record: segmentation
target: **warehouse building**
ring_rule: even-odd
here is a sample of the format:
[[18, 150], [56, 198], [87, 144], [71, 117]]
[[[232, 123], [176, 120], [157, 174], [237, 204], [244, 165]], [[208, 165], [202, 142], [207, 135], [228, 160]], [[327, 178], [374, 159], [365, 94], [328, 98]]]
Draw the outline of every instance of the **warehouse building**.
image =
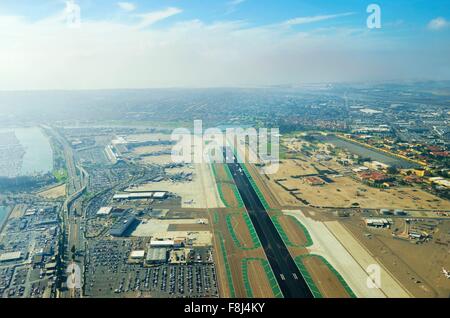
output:
[[151, 240], [150, 245], [152, 247], [158, 247], [175, 248], [179, 248], [184, 246], [185, 240], [184, 238], [177, 238], [173, 239], [165, 239], [161, 240], [157, 239], [153, 239]]
[[0, 255], [0, 263], [7, 262], [17, 261], [22, 259], [22, 252], [18, 251], [19, 252], [12, 252], [4, 253]]
[[111, 213], [112, 209], [112, 207], [101, 207], [96, 214], [98, 216], [107, 216]]
[[117, 237], [121, 237], [126, 236], [130, 229], [136, 225], [137, 225], [138, 221], [133, 215], [129, 215], [121, 218], [115, 223], [113, 225], [110, 230], [110, 235]]
[[162, 264], [167, 262], [167, 257], [168, 249], [163, 247], [150, 247], [148, 250], [146, 259], [146, 263], [147, 265], [151, 265]]
[[368, 227], [384, 228], [387, 227], [389, 228], [392, 221], [391, 219], [379, 218], [375, 218], [377, 219], [365, 219], [365, 222]]
[[113, 200], [119, 201], [128, 200], [142, 200], [153, 199], [162, 200], [166, 198], [167, 198], [167, 192], [161, 192], [134, 192], [122, 193], [114, 195]]

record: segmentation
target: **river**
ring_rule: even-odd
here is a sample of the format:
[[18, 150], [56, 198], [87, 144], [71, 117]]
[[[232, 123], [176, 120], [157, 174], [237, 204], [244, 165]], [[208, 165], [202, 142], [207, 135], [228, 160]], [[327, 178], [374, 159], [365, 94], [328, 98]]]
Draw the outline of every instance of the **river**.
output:
[[0, 155], [0, 176], [14, 177], [21, 176], [27, 176], [45, 173], [52, 171], [53, 167], [53, 152], [49, 141], [42, 131], [39, 127], [31, 127], [29, 128], [14, 128], [0, 129], [0, 149], [2, 152]]
[[409, 161], [396, 157], [387, 154], [370, 148], [365, 147], [356, 143], [351, 142], [337, 137], [332, 135], [322, 136], [316, 138], [322, 141], [328, 142], [335, 145], [337, 147], [345, 149], [353, 153], [363, 157], [370, 158], [371, 160], [378, 161], [384, 163], [388, 165], [406, 169], [411, 168], [416, 168], [420, 167], [419, 165]]
[[5, 206], [0, 206], [0, 228], [2, 227], [4, 222], [5, 222], [9, 212], [10, 212], [10, 208]]

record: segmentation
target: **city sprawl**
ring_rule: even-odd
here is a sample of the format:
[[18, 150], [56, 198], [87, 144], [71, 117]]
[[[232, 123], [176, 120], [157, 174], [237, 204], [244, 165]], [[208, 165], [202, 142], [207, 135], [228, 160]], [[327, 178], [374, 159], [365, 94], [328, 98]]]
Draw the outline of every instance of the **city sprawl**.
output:
[[[450, 82], [441, 81], [373, 84], [323, 84], [258, 88], [184, 89], [0, 92], [0, 266], [0, 298], [113, 298], [117, 297], [182, 298], [252, 298], [313, 297], [317, 298], [412, 297], [444, 298], [450, 296], [450, 146]], [[216, 128], [218, 132], [239, 127], [244, 129], [279, 128], [279, 152], [277, 162], [248, 162], [250, 156], [260, 156], [250, 147], [249, 138], [237, 140], [226, 139], [206, 161], [173, 162], [174, 149], [180, 149], [180, 141], [171, 134], [177, 127], [192, 131], [196, 120], [202, 120], [203, 129]], [[211, 142], [194, 134], [187, 138], [206, 147]], [[270, 166], [275, 164], [277, 168], [268, 173]]]

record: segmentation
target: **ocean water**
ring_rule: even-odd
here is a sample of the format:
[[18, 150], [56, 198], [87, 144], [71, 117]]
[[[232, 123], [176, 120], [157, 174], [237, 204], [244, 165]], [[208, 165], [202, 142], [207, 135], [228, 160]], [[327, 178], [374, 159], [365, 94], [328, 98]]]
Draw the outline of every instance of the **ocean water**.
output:
[[[53, 152], [49, 141], [39, 127], [33, 127], [29, 128], [0, 129], [0, 132], [14, 132], [14, 133], [25, 153], [23, 156], [12, 155], [8, 158], [4, 154], [1, 158], [10, 162], [8, 163], [3, 162], [3, 172], [0, 168], [0, 175], [12, 177], [17, 176], [22, 176], [33, 175], [50, 172], [53, 168]], [[14, 172], [10, 167], [14, 167]]]
[[6, 220], [6, 218], [9, 212], [10, 208], [5, 206], [0, 206], [0, 228]]

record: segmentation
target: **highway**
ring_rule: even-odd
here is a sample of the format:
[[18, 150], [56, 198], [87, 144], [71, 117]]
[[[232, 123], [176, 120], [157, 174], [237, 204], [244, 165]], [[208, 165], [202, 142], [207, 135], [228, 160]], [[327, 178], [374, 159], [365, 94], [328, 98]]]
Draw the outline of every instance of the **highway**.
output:
[[312, 294], [304, 279], [298, 269], [288, 250], [263, 205], [252, 186], [249, 180], [229, 148], [227, 148], [226, 158], [234, 158], [233, 163], [227, 163], [232, 174], [237, 187], [257, 233], [259, 237], [267, 257], [283, 294], [285, 298], [313, 298]]

